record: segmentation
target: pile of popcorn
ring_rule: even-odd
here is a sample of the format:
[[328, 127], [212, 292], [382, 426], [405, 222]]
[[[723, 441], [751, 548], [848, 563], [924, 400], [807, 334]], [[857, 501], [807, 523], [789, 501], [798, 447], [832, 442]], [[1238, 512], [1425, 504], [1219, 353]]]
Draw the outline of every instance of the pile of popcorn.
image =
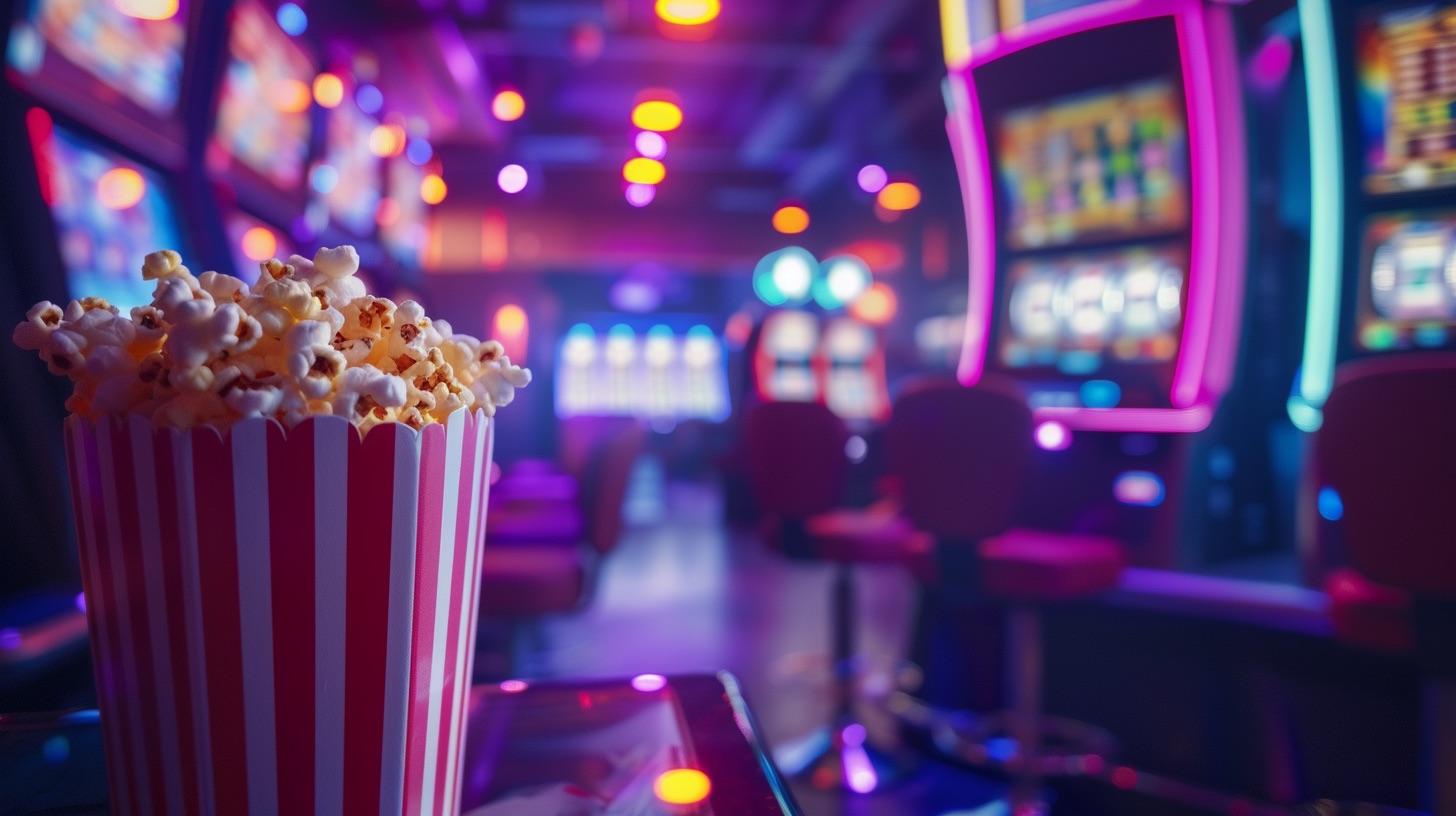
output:
[[290, 427], [308, 416], [335, 415], [349, 418], [362, 432], [382, 422], [401, 422], [419, 430], [461, 408], [482, 408], [488, 416], [512, 400], [515, 389], [530, 383], [530, 371], [512, 364], [499, 343], [454, 333], [446, 321], [428, 319], [419, 304], [369, 296], [356, 273], [360, 261], [353, 246], [319, 250], [312, 261], [299, 256], [262, 263], [259, 278], [251, 287], [239, 278], [210, 271], [194, 277], [174, 250], [147, 255], [142, 277], [157, 281], [152, 303], [123, 314], [103, 298], [85, 298], [63, 307], [43, 301], [32, 308], [12, 336], [17, 345], [38, 352], [53, 374], [70, 378], [75, 388], [65, 407], [74, 414], [94, 418], [108, 414], [141, 413], [156, 424], [186, 429], [201, 423], [224, 427], [244, 417], [274, 417]]

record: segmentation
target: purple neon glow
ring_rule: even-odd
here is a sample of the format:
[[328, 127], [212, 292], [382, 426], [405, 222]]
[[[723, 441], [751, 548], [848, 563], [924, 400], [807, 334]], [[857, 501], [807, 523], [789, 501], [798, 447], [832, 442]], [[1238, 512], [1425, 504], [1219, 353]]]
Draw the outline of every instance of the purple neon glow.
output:
[[1031, 22], [1010, 35], [993, 36], [978, 47], [966, 67], [950, 71], [950, 93], [955, 106], [946, 122], [965, 198], [970, 253], [967, 322], [958, 374], [961, 383], [972, 386], [984, 373], [995, 281], [994, 211], [991, 196], [994, 185], [986, 139], [986, 126], [971, 77], [974, 69], [1029, 47], [1096, 28], [1158, 17], [1175, 18], [1188, 109], [1192, 202], [1189, 283], [1183, 333], [1170, 394], [1171, 409], [1038, 409], [1037, 421], [1055, 419], [1074, 429], [1165, 432], [1193, 432], [1206, 427], [1217, 399], [1228, 389], [1237, 346], [1238, 310], [1243, 284], [1240, 267], [1246, 239], [1244, 219], [1235, 209], [1244, 199], [1246, 160], [1243, 152], [1241, 111], [1231, 25], [1226, 8], [1206, 6], [1201, 0], [1134, 0], [1123, 4], [1098, 3]]
[[857, 793], [866, 794], [875, 790], [878, 784], [878, 776], [863, 745], [845, 745], [842, 754], [842, 768], [843, 776], [851, 790]]
[[882, 166], [875, 164], [869, 164], [859, 170], [857, 180], [861, 189], [868, 193], [877, 193], [888, 184], [888, 173]]
[[666, 154], [667, 146], [665, 138], [659, 133], [652, 131], [641, 131], [636, 135], [634, 143], [637, 150], [644, 157], [661, 160]]
[[1162, 480], [1154, 473], [1143, 471], [1129, 471], [1120, 474], [1114, 483], [1113, 490], [1114, 497], [1121, 503], [1126, 505], [1150, 507], [1161, 503], [1165, 495], [1165, 489]]
[[13, 650], [18, 648], [22, 645], [23, 639], [21, 634], [18, 629], [12, 627], [10, 628], [0, 629], [0, 650]]
[[846, 746], [859, 746], [863, 745], [867, 737], [867, 733], [865, 727], [859, 723], [851, 723], [844, 727], [841, 733], [842, 742]]
[[525, 681], [517, 679], [502, 681], [499, 685], [500, 690], [506, 693], [519, 693], [529, 689], [529, 684]]
[[1039, 423], [1034, 429], [1034, 438], [1037, 445], [1042, 449], [1056, 451], [1064, 450], [1070, 446], [1072, 439], [1071, 431], [1065, 424], [1059, 421], [1052, 420]]
[[1254, 87], [1266, 92], [1276, 90], [1285, 80], [1292, 64], [1293, 50], [1290, 40], [1282, 35], [1276, 34], [1267, 39], [1255, 52], [1248, 66], [1249, 78]]
[[528, 173], [520, 164], [508, 164], [498, 172], [497, 182], [500, 189], [507, 193], [514, 194], [519, 192], [525, 188], [528, 182]]
[[74, 602], [77, 609], [82, 612], [86, 612], [86, 602], [84, 592], [76, 594]]
[[625, 195], [628, 202], [635, 207], [644, 207], [654, 200], [656, 192], [655, 185], [632, 183], [627, 186]]
[[658, 674], [644, 674], [634, 677], [631, 681], [632, 688], [640, 692], [648, 693], [659, 691], [666, 687], [667, 683], [667, 679], [662, 675]]

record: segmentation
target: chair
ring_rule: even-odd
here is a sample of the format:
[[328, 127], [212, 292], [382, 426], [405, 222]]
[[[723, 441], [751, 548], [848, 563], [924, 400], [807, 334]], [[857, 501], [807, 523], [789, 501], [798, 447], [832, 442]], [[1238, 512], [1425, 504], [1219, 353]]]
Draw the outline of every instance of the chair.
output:
[[[1011, 708], [1005, 718], [1017, 749], [1007, 766], [1013, 775], [1012, 804], [1014, 814], [1044, 813], [1039, 797], [1042, 734], [1053, 723], [1041, 715], [1041, 605], [1089, 598], [1117, 586], [1126, 559], [1120, 542], [1103, 537], [1008, 528], [1032, 458], [1032, 415], [1018, 393], [993, 381], [981, 387], [965, 388], [956, 384], [930, 383], [905, 393], [896, 401], [887, 433], [890, 462], [903, 483], [905, 512], [913, 524], [936, 538], [940, 581], [976, 590], [1007, 605], [1007, 655]], [[1084, 727], [1061, 727], [1056, 730], [1083, 735], [1095, 733]]]
[[843, 421], [819, 403], [772, 402], [755, 406], [744, 420], [744, 442], [750, 483], [763, 517], [764, 538], [787, 554], [804, 559], [829, 561], [836, 565], [832, 596], [832, 634], [836, 687], [836, 712], [831, 724], [815, 732], [797, 746], [779, 751], [779, 760], [786, 773], [806, 776], [817, 787], [867, 792], [900, 772], [899, 761], [868, 734], [856, 717], [854, 564], [903, 562], [928, 549], [928, 543], [894, 509], [883, 505], [863, 510], [839, 507], [850, 465], [844, 450], [849, 436]]
[[1338, 492], [1344, 509], [1340, 523], [1349, 550], [1351, 565], [1369, 580], [1410, 593], [1416, 655], [1427, 689], [1431, 778], [1434, 783], [1432, 810], [1437, 813], [1456, 813], [1456, 501], [1456, 373], [1456, 353], [1368, 358], [1342, 367], [1324, 409], [1323, 425], [1315, 436], [1316, 451], [1329, 485]]

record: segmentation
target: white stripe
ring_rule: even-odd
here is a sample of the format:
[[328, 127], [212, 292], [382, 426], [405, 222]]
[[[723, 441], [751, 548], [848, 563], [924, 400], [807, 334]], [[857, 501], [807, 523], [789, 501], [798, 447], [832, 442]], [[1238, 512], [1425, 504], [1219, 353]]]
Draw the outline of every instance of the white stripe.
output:
[[[78, 479], [80, 498], [79, 516], [85, 539], [89, 542], [90, 555], [86, 560], [93, 592], [102, 591], [103, 576], [100, 569], [96, 524], [91, 499], [96, 486], [90, 483], [89, 464], [92, 460], [86, 449], [86, 439], [95, 435], [95, 425], [78, 419], [68, 423], [73, 437], [73, 457], [71, 465]], [[113, 805], [119, 816], [127, 816], [131, 781], [119, 768], [124, 749], [121, 735], [125, 729], [119, 695], [106, 696], [103, 692], [101, 704], [106, 721], [104, 730], [113, 767], [118, 769], [113, 781], [120, 787], [113, 799]], [[90, 637], [104, 688], [116, 692], [121, 679], [115, 676], [116, 664], [107, 636], [117, 622], [108, 618], [95, 597], [89, 597], [86, 612], [91, 623]]]
[[231, 431], [235, 519], [239, 582], [246, 770], [249, 810], [256, 815], [274, 814], [278, 811], [273, 650], [273, 635], [267, 466], [267, 420], [250, 418], [234, 425]]
[[137, 803], [142, 815], [155, 813], [149, 782], [150, 759], [147, 755], [143, 741], [140, 702], [140, 691], [135, 660], [137, 650], [128, 603], [125, 573], [118, 565], [130, 557], [122, 545], [119, 501], [117, 495], [115, 473], [115, 454], [112, 444], [112, 426], [110, 420], [102, 420], [98, 426], [98, 453], [101, 466], [101, 482], [107, 527], [107, 544], [112, 565], [111, 576], [121, 642], [120, 654], [114, 656], [122, 669], [123, 681], [119, 684], [121, 709], [126, 722], [123, 727], [130, 738], [134, 777], [131, 781], [137, 785]]
[[409, 701], [417, 526], [418, 517], [421, 446], [421, 436], [403, 426], [398, 426], [395, 435], [395, 447], [388, 624], [385, 668], [384, 731], [381, 772], [380, 816], [397, 816], [404, 811], [404, 774], [407, 755], [407, 716]]
[[217, 812], [214, 797], [209, 704], [207, 689], [206, 659], [197, 518], [193, 472], [192, 437], [190, 433], [172, 432], [175, 481], [179, 517], [180, 553], [190, 687], [194, 725], [195, 758], [198, 769], [199, 804], [202, 814], [209, 816]]
[[460, 481], [459, 474], [463, 443], [463, 423], [458, 420], [446, 423], [445, 457], [440, 538], [440, 558], [435, 591], [435, 615], [430, 667], [428, 709], [426, 725], [426, 739], [421, 792], [421, 816], [433, 816], [435, 794], [438, 790], [437, 772], [439, 731], [450, 618], [450, 597], [459, 537], [456, 529]]
[[155, 685], [149, 691], [156, 699], [166, 812], [181, 815], [185, 810], [182, 790], [180, 748], [178, 741], [177, 717], [166, 606], [167, 595], [162, 563], [161, 538], [152, 427], [148, 419], [136, 415], [129, 417], [137, 506], [141, 562], [144, 573], [145, 599], [152, 644], [152, 657]]
[[451, 699], [450, 727], [445, 774], [446, 793], [445, 812], [451, 814], [459, 812], [460, 760], [464, 701], [466, 697], [461, 689], [471, 684], [474, 646], [473, 635], [473, 621], [476, 614], [475, 601], [479, 575], [477, 538], [482, 506], [482, 482], [487, 442], [485, 417], [479, 415], [475, 431], [472, 491], [467, 536], [464, 545], [466, 549], [465, 581], [461, 602], [461, 629], [457, 643], [456, 661], [457, 671], [456, 677], [457, 687]]
[[355, 429], [340, 417], [319, 417], [313, 420], [314, 442], [315, 636], [315, 816], [342, 816], [344, 776], [343, 763], [344, 746], [345, 628], [347, 557], [348, 485], [347, 481], [348, 433]]

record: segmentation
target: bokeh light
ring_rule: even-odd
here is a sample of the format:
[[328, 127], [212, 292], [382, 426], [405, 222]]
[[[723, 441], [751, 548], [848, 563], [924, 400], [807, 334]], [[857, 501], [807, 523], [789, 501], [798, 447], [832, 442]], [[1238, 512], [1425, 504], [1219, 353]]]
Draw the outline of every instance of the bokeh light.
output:
[[893, 182], [884, 186], [877, 194], [877, 203], [885, 209], [894, 212], [900, 212], [912, 209], [919, 205], [921, 198], [921, 191], [916, 185], [910, 182]]
[[275, 257], [278, 249], [277, 239], [272, 230], [262, 226], [249, 228], [243, 235], [240, 242], [240, 247], [244, 256], [253, 261], [262, 262]]
[[644, 207], [649, 204], [655, 199], [656, 187], [650, 184], [634, 183], [627, 185], [625, 194], [627, 201], [634, 207]]
[[422, 166], [428, 163], [433, 156], [433, 148], [426, 139], [418, 137], [410, 137], [405, 152], [406, 157], [413, 165]]
[[803, 207], [795, 205], [785, 205], [776, 210], [772, 217], [772, 225], [776, 231], [786, 234], [795, 234], [803, 232], [808, 228], [810, 221], [809, 215]]
[[279, 27], [291, 36], [297, 37], [306, 32], [308, 25], [308, 16], [300, 6], [292, 2], [285, 2], [279, 6], [275, 16]]
[[398, 156], [406, 148], [407, 136], [402, 126], [393, 123], [378, 125], [370, 132], [369, 145], [371, 151], [375, 156], [384, 157]]
[[812, 284], [816, 261], [808, 251], [795, 247], [779, 251], [770, 269], [773, 284], [784, 297], [787, 302], [802, 302], [808, 298]]
[[665, 178], [665, 166], [659, 161], [644, 157], [637, 157], [630, 159], [623, 167], [623, 178], [630, 183], [653, 185], [660, 183]]
[[519, 92], [509, 89], [498, 92], [493, 98], [491, 107], [492, 113], [498, 120], [506, 122], [516, 121], [524, 115], [526, 104], [524, 98]]
[[[646, 693], [659, 691], [667, 686], [667, 680], [663, 675], [657, 674], [643, 674], [635, 677], [631, 680], [631, 685], [635, 690]], [[670, 329], [667, 336], [671, 336]], [[653, 333], [649, 331], [649, 337]]]
[[665, 156], [667, 147], [665, 138], [659, 133], [653, 131], [645, 130], [638, 133], [635, 138], [634, 144], [638, 152], [645, 157], [660, 160]]
[[670, 804], [694, 804], [705, 800], [711, 791], [711, 783], [706, 774], [695, 769], [677, 769], [667, 771], [659, 775], [654, 782], [654, 792], [660, 801]]
[[894, 291], [887, 285], [881, 282], [876, 282], [849, 307], [851, 315], [864, 322], [874, 325], [885, 325], [896, 315], [898, 304]]
[[1063, 450], [1070, 446], [1072, 438], [1071, 432], [1065, 424], [1057, 421], [1046, 421], [1037, 425], [1034, 431], [1034, 440], [1041, 449], [1057, 451]]
[[97, 197], [102, 205], [112, 210], [123, 210], [134, 206], [141, 201], [146, 191], [146, 182], [139, 172], [130, 168], [118, 167], [107, 171], [97, 181]]
[[821, 274], [815, 285], [815, 299], [823, 308], [832, 310], [856, 302], [870, 287], [872, 283], [871, 271], [862, 259], [851, 255], [841, 255], [824, 260], [820, 267]]
[[338, 106], [343, 101], [344, 93], [344, 87], [342, 79], [336, 75], [328, 72], [323, 72], [316, 76], [313, 83], [313, 98], [320, 106], [331, 109]]
[[383, 108], [384, 100], [383, 94], [377, 86], [370, 84], [362, 84], [355, 90], [355, 101], [360, 110], [368, 114], [376, 114]]
[[861, 189], [869, 193], [877, 193], [885, 187], [888, 182], [888, 176], [886, 171], [882, 166], [875, 164], [870, 164], [861, 168], [856, 179]]
[[420, 196], [425, 203], [432, 205], [440, 204], [445, 198], [448, 192], [447, 186], [443, 179], [437, 174], [427, 174], [422, 180], [420, 187]]
[[526, 187], [529, 179], [527, 171], [520, 164], [508, 164], [499, 171], [497, 177], [497, 183], [501, 190], [510, 194], [518, 193]]
[[276, 109], [285, 113], [298, 113], [307, 110], [312, 101], [311, 91], [305, 83], [295, 79], [285, 79], [276, 83], [272, 88], [269, 96], [271, 102]]
[[329, 164], [317, 164], [310, 173], [310, 184], [316, 192], [325, 195], [333, 191], [339, 182], [339, 174], [336, 168]]
[[657, 0], [655, 7], [657, 15], [665, 22], [677, 25], [702, 25], [717, 18], [721, 10], [720, 0]]
[[517, 679], [502, 681], [499, 685], [500, 690], [507, 693], [518, 693], [526, 691], [530, 686], [526, 681]]
[[644, 130], [663, 132], [675, 130], [682, 124], [683, 116], [681, 109], [674, 103], [664, 100], [647, 100], [637, 104], [632, 111], [632, 121], [635, 126]]
[[125, 15], [138, 19], [158, 21], [169, 19], [176, 15], [179, 9], [178, 0], [113, 0], [114, 6]]

